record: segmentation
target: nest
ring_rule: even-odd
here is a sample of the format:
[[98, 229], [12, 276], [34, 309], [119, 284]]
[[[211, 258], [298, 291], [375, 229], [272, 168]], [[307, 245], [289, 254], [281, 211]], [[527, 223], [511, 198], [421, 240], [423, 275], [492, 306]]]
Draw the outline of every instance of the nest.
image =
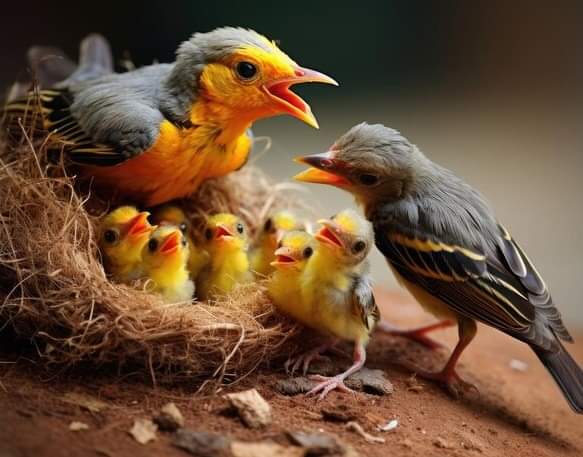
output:
[[[266, 294], [263, 281], [240, 287], [231, 295], [217, 301], [175, 305], [163, 304], [159, 297], [141, 288], [112, 283], [104, 271], [97, 246], [95, 226], [105, 210], [104, 202], [89, 192], [80, 192], [75, 177], [69, 175], [63, 163], [52, 163], [47, 157], [47, 140], [33, 142], [25, 134], [23, 143], [15, 148], [0, 143], [0, 329], [9, 326], [19, 335], [34, 342], [42, 359], [48, 362], [69, 365], [89, 362], [95, 366], [109, 364], [147, 371], [154, 381], [182, 377], [201, 380], [216, 379], [228, 381], [239, 378], [263, 362], [269, 361], [287, 351], [284, 344], [295, 331], [292, 325], [276, 313]], [[285, 184], [274, 185], [256, 168], [249, 166], [224, 178], [207, 182], [185, 203], [194, 221], [202, 221], [207, 213], [230, 211], [242, 216], [253, 233], [267, 212], [276, 207], [288, 207], [296, 204]]]

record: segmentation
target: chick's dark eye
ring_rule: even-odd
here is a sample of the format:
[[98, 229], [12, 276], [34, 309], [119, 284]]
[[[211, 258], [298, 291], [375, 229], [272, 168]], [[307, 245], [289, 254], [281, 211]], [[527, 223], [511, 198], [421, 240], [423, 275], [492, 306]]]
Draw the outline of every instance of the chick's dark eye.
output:
[[238, 223], [236, 227], [237, 232], [240, 234], [242, 234], [244, 231], [244, 227], [242, 223]]
[[366, 247], [366, 243], [363, 241], [357, 241], [353, 246], [353, 250], [355, 253], [359, 253], [363, 251]]
[[158, 246], [158, 241], [155, 239], [153, 238], [149, 240], [148, 244], [148, 248], [150, 252], [154, 252], [156, 251]]
[[109, 229], [104, 232], [103, 237], [104, 241], [109, 244], [112, 244], [118, 241], [119, 236], [118, 232], [112, 229]]
[[205, 237], [208, 241], [209, 240], [212, 238], [213, 234], [212, 229], [208, 228], [205, 231]]
[[236, 69], [237, 73], [241, 79], [247, 80], [251, 80], [256, 76], [257, 72], [257, 67], [253, 64], [249, 62], [243, 61], [237, 64]]
[[371, 174], [360, 174], [358, 178], [360, 183], [366, 186], [371, 186], [377, 184], [379, 180], [379, 177], [375, 175]]
[[304, 258], [308, 258], [312, 256], [313, 252], [313, 248], [309, 247], [306, 247], [303, 252], [303, 254]]
[[272, 220], [271, 219], [267, 219], [264, 225], [264, 231], [266, 232], [270, 232], [273, 226]]
[[179, 226], [179, 228], [182, 233], [186, 233], [187, 229], [187, 224], [183, 222]]

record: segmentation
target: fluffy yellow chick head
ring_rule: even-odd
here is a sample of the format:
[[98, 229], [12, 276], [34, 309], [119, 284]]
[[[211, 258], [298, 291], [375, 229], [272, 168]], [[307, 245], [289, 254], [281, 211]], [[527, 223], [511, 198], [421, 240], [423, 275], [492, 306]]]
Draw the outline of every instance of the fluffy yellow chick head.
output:
[[340, 212], [329, 219], [322, 219], [317, 222], [322, 226], [315, 235], [320, 244], [320, 248], [339, 259], [343, 264], [355, 265], [363, 261], [370, 251], [371, 247], [374, 242], [374, 235], [372, 224], [361, 216], [355, 211], [351, 209], [347, 209]]
[[123, 206], [114, 210], [104, 217], [100, 224], [99, 233], [99, 246], [106, 259], [114, 264], [121, 264], [134, 262], [140, 259], [143, 246], [147, 243], [150, 235], [154, 228], [148, 221], [149, 212], [139, 212], [134, 206]]
[[292, 231], [283, 235], [277, 248], [274, 253], [275, 260], [270, 264], [279, 270], [289, 269], [302, 270], [314, 253], [316, 248], [316, 243], [312, 235], [305, 231]]
[[183, 234], [188, 234], [190, 225], [187, 217], [184, 211], [180, 207], [172, 205], [163, 205], [152, 212], [152, 221], [158, 225], [173, 225], [179, 228]]
[[305, 226], [300, 222], [294, 214], [289, 211], [282, 210], [275, 213], [266, 219], [259, 236], [260, 242], [266, 244], [266, 248], [272, 251], [276, 248], [277, 244], [286, 232], [297, 230], [304, 230]]
[[253, 31], [241, 28], [223, 27], [207, 33], [197, 33], [188, 41], [182, 44], [178, 51], [177, 66], [192, 74], [196, 74], [201, 66], [201, 61], [206, 63], [198, 79], [199, 93], [204, 97], [237, 112], [248, 121], [281, 114], [289, 114], [316, 128], [318, 124], [308, 104], [295, 94], [289, 90], [290, 86], [301, 83], [310, 83], [317, 82], [338, 85], [333, 79], [319, 72], [301, 67], [279, 49], [276, 43]]
[[189, 252], [188, 244], [186, 238], [178, 227], [170, 225], [163, 225], [153, 231], [147, 243], [143, 248], [142, 255], [142, 260], [146, 270], [153, 269], [168, 268], [169, 274], [177, 268], [186, 265], [188, 260]]
[[207, 249], [210, 253], [215, 250], [243, 250], [247, 249], [247, 230], [245, 225], [239, 217], [229, 213], [219, 213], [208, 218], [206, 228], [204, 233]]

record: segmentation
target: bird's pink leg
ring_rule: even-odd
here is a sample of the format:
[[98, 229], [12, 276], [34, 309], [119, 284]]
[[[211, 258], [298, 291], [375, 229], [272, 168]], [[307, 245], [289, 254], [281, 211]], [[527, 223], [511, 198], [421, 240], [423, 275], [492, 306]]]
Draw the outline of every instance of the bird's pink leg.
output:
[[322, 381], [309, 391], [306, 395], [313, 395], [320, 393], [318, 399], [321, 400], [326, 397], [329, 392], [336, 389], [346, 392], [354, 393], [354, 391], [347, 387], [344, 383], [345, 379], [362, 368], [366, 359], [366, 352], [365, 347], [361, 342], [356, 342], [354, 346], [353, 361], [353, 365], [344, 372], [332, 377], [317, 375], [310, 376], [311, 380]]
[[304, 377], [307, 373], [310, 365], [314, 360], [325, 359], [321, 354], [327, 350], [333, 348], [337, 343], [337, 339], [329, 339], [329, 340], [299, 356], [295, 359], [290, 357], [284, 364], [285, 371], [291, 376], [301, 367]]
[[432, 372], [415, 369], [416, 373], [421, 377], [442, 383], [454, 397], [458, 397], [461, 390], [473, 390], [478, 392], [478, 389], [472, 384], [462, 380], [457, 373], [455, 368], [462, 353], [473, 339], [477, 332], [477, 327], [475, 321], [468, 319], [460, 319], [458, 324], [459, 336], [459, 340], [451, 355], [443, 369], [438, 372]]
[[413, 340], [433, 350], [444, 347], [442, 344], [428, 337], [426, 334], [432, 331], [449, 327], [455, 325], [455, 322], [450, 320], [445, 320], [429, 325], [413, 329], [405, 330], [397, 327], [387, 321], [383, 320], [377, 324], [377, 330], [387, 333], [394, 336], [398, 336]]

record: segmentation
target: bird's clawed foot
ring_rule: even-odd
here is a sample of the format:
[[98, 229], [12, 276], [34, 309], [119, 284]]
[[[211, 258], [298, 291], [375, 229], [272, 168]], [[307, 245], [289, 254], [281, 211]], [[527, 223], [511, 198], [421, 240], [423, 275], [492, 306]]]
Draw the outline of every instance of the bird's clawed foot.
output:
[[432, 372], [420, 370], [415, 370], [417, 375], [423, 378], [437, 382], [445, 387], [450, 395], [457, 399], [470, 392], [473, 392], [479, 396], [479, 390], [475, 385], [463, 380], [457, 373], [455, 370], [443, 370], [439, 372]]
[[309, 351], [306, 353], [302, 354], [295, 358], [290, 357], [285, 363], [284, 366], [285, 371], [289, 376], [293, 377], [296, 372], [301, 368], [304, 376], [306, 375], [312, 362], [317, 360], [324, 361], [329, 360], [329, 358], [320, 354], [319, 351]]
[[347, 393], [356, 394], [355, 391], [347, 387], [344, 383], [345, 376], [342, 374], [331, 377], [328, 377], [320, 375], [313, 375], [309, 377], [311, 380], [320, 381], [320, 383], [310, 390], [306, 395], [309, 396], [315, 395], [319, 393], [318, 400], [322, 400], [333, 390], [337, 389]]

